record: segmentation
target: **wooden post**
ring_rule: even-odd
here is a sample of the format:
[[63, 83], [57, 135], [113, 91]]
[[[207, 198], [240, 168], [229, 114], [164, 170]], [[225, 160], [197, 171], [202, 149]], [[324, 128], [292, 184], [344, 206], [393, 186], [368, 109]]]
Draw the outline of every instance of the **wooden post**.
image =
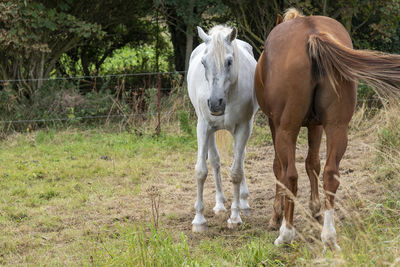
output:
[[156, 32], [156, 54], [155, 54], [157, 78], [157, 125], [155, 131], [156, 131], [156, 135], [160, 135], [161, 131], [161, 84], [159, 66], [159, 16], [159, 11], [157, 6], [156, 15], [156, 25], [157, 23]]

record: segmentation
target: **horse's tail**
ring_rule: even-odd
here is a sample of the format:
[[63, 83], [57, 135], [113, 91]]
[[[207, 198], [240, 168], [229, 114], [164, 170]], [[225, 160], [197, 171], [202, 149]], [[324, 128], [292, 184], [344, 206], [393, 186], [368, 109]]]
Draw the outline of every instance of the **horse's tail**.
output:
[[[290, 8], [286, 10], [284, 14], [283, 21], [284, 22], [285, 22], [298, 17], [304, 17], [304, 16], [301, 11], [300, 11], [295, 8]], [[278, 22], [277, 24], [279, 24]]]
[[337, 94], [336, 86], [339, 80], [357, 81], [361, 79], [373, 88], [380, 96], [391, 97], [400, 97], [400, 55], [366, 50], [357, 50], [344, 46], [332, 36], [326, 33], [318, 33], [309, 35], [308, 43], [309, 55], [312, 61], [314, 75], [318, 78], [326, 77], [334, 89]]

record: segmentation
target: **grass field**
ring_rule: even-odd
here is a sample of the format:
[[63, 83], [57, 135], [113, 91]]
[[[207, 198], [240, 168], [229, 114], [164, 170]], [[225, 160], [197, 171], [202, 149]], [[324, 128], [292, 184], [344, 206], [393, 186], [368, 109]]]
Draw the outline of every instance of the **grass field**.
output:
[[[357, 113], [351, 127], [350, 147], [343, 161], [341, 192], [336, 222], [342, 252], [324, 251], [319, 240], [319, 225], [309, 221], [302, 211], [308, 209], [308, 193], [303, 193], [296, 208], [297, 212], [297, 236], [294, 243], [287, 247], [277, 248], [272, 245], [279, 232], [266, 230], [272, 204], [274, 178], [270, 167], [273, 156], [269, 133], [266, 126], [257, 125], [248, 148], [246, 168], [250, 191], [250, 202], [254, 211], [238, 231], [229, 231], [226, 226], [226, 217], [216, 218], [212, 212], [214, 197], [211, 171], [207, 180], [205, 199], [209, 231], [203, 235], [193, 234], [190, 230], [190, 223], [194, 216], [195, 184], [193, 173], [196, 154], [196, 139], [186, 131], [166, 130], [160, 137], [102, 128], [80, 129], [72, 128], [61, 130], [48, 129], [29, 133], [8, 135], [0, 144], [0, 265], [67, 266], [85, 265], [106, 266], [299, 266], [307, 265], [372, 266], [400, 266], [400, 184], [399, 171], [400, 131], [398, 111], [385, 111], [373, 116], [364, 110]], [[228, 155], [223, 161], [223, 178], [227, 199], [231, 199], [228, 170], [231, 159]], [[300, 137], [299, 164], [305, 148], [304, 131]], [[308, 179], [303, 176], [303, 188], [308, 188]], [[152, 204], [160, 206], [152, 211]], [[228, 149], [221, 156], [230, 154]]]

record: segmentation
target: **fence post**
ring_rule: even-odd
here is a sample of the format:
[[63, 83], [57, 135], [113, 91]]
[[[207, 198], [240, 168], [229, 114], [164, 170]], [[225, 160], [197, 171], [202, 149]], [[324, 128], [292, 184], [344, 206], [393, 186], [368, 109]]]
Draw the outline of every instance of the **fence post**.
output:
[[156, 62], [157, 82], [157, 116], [157, 126], [155, 130], [156, 131], [156, 135], [160, 135], [161, 131], [161, 84], [159, 66], [159, 30], [160, 32], [159, 23], [159, 10], [157, 5], [156, 16], [156, 23], [157, 27], [156, 28], [156, 49], [155, 58]]
[[159, 135], [160, 135], [161, 131], [161, 85], [160, 76], [158, 73], [157, 78], [157, 111], [158, 115], [157, 120], [156, 134]]

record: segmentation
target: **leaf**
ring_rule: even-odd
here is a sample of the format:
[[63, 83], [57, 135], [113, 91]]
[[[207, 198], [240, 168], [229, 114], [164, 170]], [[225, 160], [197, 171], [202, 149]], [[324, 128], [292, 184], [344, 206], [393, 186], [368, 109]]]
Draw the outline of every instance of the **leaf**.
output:
[[53, 22], [48, 20], [44, 22], [44, 26], [52, 31], [56, 30], [57, 29], [57, 25]]

